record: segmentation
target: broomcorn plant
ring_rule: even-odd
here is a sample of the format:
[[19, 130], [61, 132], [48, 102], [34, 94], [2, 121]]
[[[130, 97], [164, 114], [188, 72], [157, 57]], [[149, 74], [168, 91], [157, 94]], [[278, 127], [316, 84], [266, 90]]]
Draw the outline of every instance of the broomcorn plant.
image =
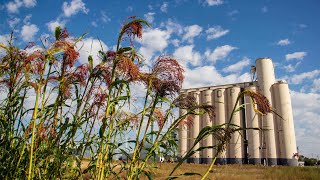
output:
[[[131, 16], [124, 23], [117, 38], [116, 50], [99, 50], [99, 63], [94, 67], [93, 56], [89, 54], [87, 63], [80, 63], [79, 58], [79, 48], [85, 35], [76, 38], [70, 37], [67, 29], [56, 28], [53, 38], [43, 39], [42, 47], [30, 42], [23, 50], [13, 45], [13, 33], [6, 44], [0, 44], [0, 50], [5, 53], [0, 55], [0, 81], [1, 91], [6, 95], [0, 101], [0, 179], [19, 179], [24, 176], [30, 179], [83, 179], [87, 177], [94, 179], [122, 178], [131, 179], [139, 179], [142, 175], [153, 178], [147, 167], [163, 149], [173, 149], [177, 147], [176, 142], [171, 135], [181, 123], [193, 124], [193, 117], [207, 113], [212, 120], [215, 115], [215, 106], [203, 105], [197, 105], [193, 96], [177, 96], [181, 90], [184, 79], [183, 70], [177, 59], [163, 55], [158, 57], [148, 72], [142, 69], [144, 57], [135, 50], [134, 38], [143, 38], [143, 28], [150, 25], [145, 21]], [[210, 134], [220, 141], [217, 152], [221, 152], [233, 133], [241, 128], [232, 126], [230, 122], [224, 126], [206, 127], [200, 131], [196, 143]], [[263, 114], [270, 112], [270, 106], [266, 104], [267, 100], [258, 94], [247, 90], [241, 94], [250, 96], [257, 105], [256, 110]], [[141, 101], [133, 98], [131, 94], [131, 87], [137, 84], [145, 87], [145, 94]], [[174, 116], [177, 108], [187, 109], [187, 113], [179, 117]], [[114, 161], [114, 157], [121, 155], [127, 156], [120, 161]], [[133, 135], [134, 139], [122, 140], [128, 134]], [[83, 165], [84, 157], [88, 160], [88, 165]], [[192, 154], [195, 150], [191, 150], [188, 155]]]

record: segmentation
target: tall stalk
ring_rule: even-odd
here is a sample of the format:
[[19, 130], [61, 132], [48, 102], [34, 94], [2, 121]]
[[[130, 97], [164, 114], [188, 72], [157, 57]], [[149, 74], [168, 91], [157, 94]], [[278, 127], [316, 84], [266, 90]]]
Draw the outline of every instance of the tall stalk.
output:
[[[109, 117], [109, 109], [112, 107], [109, 107], [110, 105], [112, 89], [112, 87], [109, 87], [108, 96], [106, 106], [105, 119], [104, 117], [103, 123], [101, 129], [102, 134], [100, 146], [102, 148], [99, 148], [97, 164], [98, 165], [99, 165], [98, 172], [98, 179], [101, 180], [103, 179], [104, 175], [104, 161], [105, 157], [108, 152], [109, 148], [108, 144], [106, 144], [106, 149], [105, 153], [100, 152], [104, 149], [104, 144], [105, 138], [104, 134], [107, 126], [107, 121]], [[109, 130], [107, 134], [107, 142], [109, 142], [111, 135], [111, 134], [113, 130], [113, 126], [114, 120], [110, 118]], [[113, 65], [111, 79], [111, 85], [113, 84], [115, 77], [115, 70], [117, 62], [116, 57], [113, 61]], [[119, 45], [116, 47], [119, 48]]]
[[36, 98], [34, 106], [34, 109], [32, 117], [32, 134], [31, 141], [30, 158], [28, 172], [28, 180], [32, 179], [33, 169], [33, 158], [34, 148], [35, 138], [36, 122], [38, 111], [38, 106], [40, 93], [41, 87], [38, 83], [36, 93]]

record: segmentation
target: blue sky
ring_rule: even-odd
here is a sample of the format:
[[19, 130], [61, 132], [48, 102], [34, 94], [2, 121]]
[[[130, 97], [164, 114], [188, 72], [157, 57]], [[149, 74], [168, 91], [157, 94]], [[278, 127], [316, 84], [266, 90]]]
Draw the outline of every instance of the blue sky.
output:
[[80, 62], [86, 62], [86, 57], [93, 41], [91, 54], [95, 55], [100, 48], [99, 38], [104, 49], [113, 49], [116, 43], [116, 38], [122, 23], [129, 16], [136, 16], [144, 18], [150, 22], [151, 28], [145, 29], [143, 39], [135, 42], [137, 49], [145, 56], [147, 65], [151, 66], [153, 61], [159, 54], [166, 54], [176, 57], [185, 68], [185, 79], [184, 88], [216, 85], [250, 80], [249, 68], [255, 63], [255, 59], [261, 57], [270, 57], [274, 60], [276, 79], [286, 79], [290, 85], [294, 115], [297, 143], [301, 153], [310, 156], [320, 155], [320, 65], [319, 61], [320, 53], [320, 35], [320, 22], [315, 19], [320, 16], [320, 2], [316, 0], [301, 1], [295, 0], [264, 0], [256, 1], [198, 0], [152, 1], [128, 1], [70, 0], [66, 1], [58, 0], [0, 0], [0, 42], [4, 42], [8, 34], [14, 29], [17, 39], [15, 43], [23, 47], [29, 41], [38, 41], [40, 37], [45, 37], [52, 34], [54, 28], [58, 25], [68, 28], [72, 36], [79, 36], [84, 33], [89, 33], [82, 42], [84, 47], [80, 51], [81, 55]]

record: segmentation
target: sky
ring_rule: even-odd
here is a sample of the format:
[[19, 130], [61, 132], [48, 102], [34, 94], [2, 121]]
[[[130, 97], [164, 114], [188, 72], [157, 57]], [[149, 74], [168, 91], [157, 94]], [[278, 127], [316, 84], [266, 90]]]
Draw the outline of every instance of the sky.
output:
[[[296, 136], [300, 154], [312, 157], [320, 156], [320, 52], [320, 22], [315, 19], [320, 16], [320, 1], [314, 0], [303, 1], [299, 0], [258, 0], [254, 1], [246, 0], [241, 1], [223, 0], [186, 0], [154, 1], [148, 0], [130, 1], [116, 0], [112, 1], [94, 0], [0, 0], [0, 42], [4, 42], [10, 32], [14, 31], [16, 37], [15, 44], [22, 47], [31, 41], [39, 43], [39, 39], [52, 35], [56, 26], [66, 27], [73, 36], [78, 37], [84, 33], [88, 33], [83, 40], [79, 62], [87, 63], [87, 55], [92, 54], [94, 58], [94, 63], [98, 64], [97, 52], [102, 48], [106, 50], [115, 48], [118, 33], [124, 21], [130, 16], [135, 16], [145, 19], [152, 25], [144, 30], [143, 39], [135, 41], [135, 47], [146, 58], [145, 62], [149, 68], [156, 58], [162, 54], [173, 56], [185, 67], [185, 81], [183, 87], [187, 88], [218, 85], [246, 81], [250, 81], [250, 66], [255, 64], [256, 59], [262, 57], [272, 57], [275, 67], [276, 79], [285, 79], [289, 84], [293, 108]], [[135, 91], [140, 91], [138, 86]]]

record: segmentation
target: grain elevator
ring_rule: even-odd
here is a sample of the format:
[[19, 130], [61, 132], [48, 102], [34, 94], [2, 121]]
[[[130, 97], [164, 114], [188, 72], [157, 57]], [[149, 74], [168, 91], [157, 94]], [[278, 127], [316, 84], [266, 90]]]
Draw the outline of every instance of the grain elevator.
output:
[[[231, 123], [248, 129], [240, 132], [233, 133], [227, 146], [223, 152], [219, 154], [216, 160], [215, 164], [251, 164], [280, 165], [297, 166], [298, 161], [296, 156], [297, 152], [291, 101], [288, 84], [284, 80], [276, 81], [275, 79], [273, 62], [270, 58], [260, 58], [256, 60], [256, 65], [254, 69], [257, 79], [251, 82], [247, 82], [216, 86], [186, 89], [182, 90], [180, 94], [189, 94], [195, 97], [198, 104], [214, 105], [216, 115], [212, 121], [207, 114], [195, 117], [191, 125], [183, 124], [179, 125], [179, 156], [183, 157], [193, 144], [195, 139], [203, 127], [207, 126], [220, 125], [226, 123], [229, 119], [239, 93], [245, 90], [249, 90], [261, 93], [269, 100], [273, 110], [276, 113], [269, 113], [266, 115], [262, 115], [256, 112], [251, 104], [251, 98], [245, 96], [239, 100], [238, 106], [244, 104], [244, 108], [234, 114]], [[195, 153], [187, 159], [187, 163], [201, 163], [206, 164], [211, 163], [216, 152], [216, 149], [206, 149]], [[195, 149], [204, 146], [209, 146], [216, 145], [217, 141], [213, 136], [209, 136], [196, 145]], [[186, 113], [186, 109], [180, 109], [180, 115]], [[259, 128], [262, 130], [254, 130], [249, 128]]]

